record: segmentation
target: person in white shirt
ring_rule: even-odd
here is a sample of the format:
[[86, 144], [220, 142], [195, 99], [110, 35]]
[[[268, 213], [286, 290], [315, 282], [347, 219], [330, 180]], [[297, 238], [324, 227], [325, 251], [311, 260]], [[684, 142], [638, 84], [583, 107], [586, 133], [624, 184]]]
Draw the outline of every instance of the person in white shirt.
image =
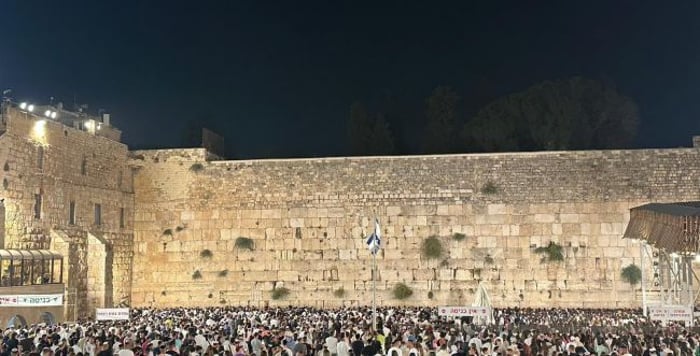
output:
[[440, 348], [436, 354], [436, 356], [450, 356], [450, 354], [447, 349], [447, 345], [445, 344], [443, 344]]
[[117, 352], [118, 356], [134, 356], [134, 352], [132, 351], [133, 345], [131, 341], [127, 339], [125, 342], [124, 347]]
[[332, 333], [330, 336], [326, 338], [325, 343], [325, 345], [331, 354], [333, 356], [337, 355], [337, 348], [338, 340]]
[[340, 340], [338, 341], [337, 346], [337, 356], [349, 356], [349, 350], [350, 348], [345, 333], [343, 333]]
[[402, 353], [401, 345], [402, 343], [400, 339], [398, 339], [393, 341], [392, 347], [388, 350], [386, 355], [389, 356], [403, 356], [403, 351]]

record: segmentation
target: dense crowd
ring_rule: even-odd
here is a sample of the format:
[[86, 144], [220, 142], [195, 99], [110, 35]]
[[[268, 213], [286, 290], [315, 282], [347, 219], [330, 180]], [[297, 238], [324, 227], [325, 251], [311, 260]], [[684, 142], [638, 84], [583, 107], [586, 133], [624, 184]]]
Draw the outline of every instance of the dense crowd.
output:
[[133, 310], [130, 321], [95, 322], [89, 321], [60, 325], [34, 325], [19, 329], [5, 329], [0, 356], [30, 355], [35, 356], [153, 356], [169, 354], [173, 356], [398, 356], [533, 355], [700, 355], [700, 336], [693, 330], [676, 324], [662, 325], [648, 320], [637, 310], [531, 309], [494, 309], [492, 321], [441, 317], [431, 308], [379, 308], [377, 318], [377, 328], [372, 328], [372, 313], [370, 308], [348, 308], [329, 310], [296, 307], [259, 309], [245, 308], [175, 309], [153, 309]]

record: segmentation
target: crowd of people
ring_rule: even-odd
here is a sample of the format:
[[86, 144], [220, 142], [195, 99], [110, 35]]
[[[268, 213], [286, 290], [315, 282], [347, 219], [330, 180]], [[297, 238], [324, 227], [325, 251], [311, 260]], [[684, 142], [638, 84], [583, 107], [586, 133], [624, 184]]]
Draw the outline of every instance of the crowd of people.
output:
[[371, 308], [347, 308], [328, 310], [298, 307], [257, 309], [228, 307], [223, 308], [133, 309], [129, 321], [88, 321], [59, 325], [35, 325], [4, 330], [0, 356], [154, 356], [168, 354], [172, 356], [386, 356], [547, 355], [643, 355], [700, 355], [700, 334], [691, 328], [676, 324], [663, 325], [649, 320], [638, 310], [540, 309], [494, 309], [492, 320], [440, 317], [434, 308], [378, 308], [376, 328], [372, 328], [373, 314]]

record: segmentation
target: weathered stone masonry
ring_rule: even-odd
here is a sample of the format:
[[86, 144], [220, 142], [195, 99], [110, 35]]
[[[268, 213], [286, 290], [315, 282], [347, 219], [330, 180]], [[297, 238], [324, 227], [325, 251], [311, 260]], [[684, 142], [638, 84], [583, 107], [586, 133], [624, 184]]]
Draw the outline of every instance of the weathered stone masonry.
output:
[[[640, 305], [638, 292], [619, 279], [622, 266], [639, 262], [640, 250], [636, 243], [621, 239], [630, 208], [653, 201], [664, 202], [700, 199], [700, 152], [699, 148], [426, 156], [235, 161], [218, 161], [201, 148], [128, 152], [115, 128], [107, 138], [47, 120], [39, 138], [35, 129], [40, 118], [9, 108], [5, 113], [0, 138], [1, 179], [5, 201], [4, 246], [8, 248], [48, 248], [65, 255], [67, 290], [66, 320], [92, 315], [95, 307], [128, 302], [133, 306], [166, 306], [240, 304], [263, 305], [268, 303], [329, 306], [365, 303], [371, 296], [371, 260], [363, 239], [371, 230], [374, 216], [381, 218], [385, 245], [379, 257], [378, 294], [380, 304], [469, 304], [479, 280], [487, 286], [495, 305], [616, 307]], [[562, 244], [566, 257], [563, 263], [542, 263], [534, 250], [552, 241]], [[427, 260], [420, 252], [420, 244], [429, 236], [439, 236], [447, 250], [441, 258]], [[400, 281], [412, 287], [414, 295], [405, 301], [395, 300], [389, 290]], [[285, 286], [292, 292], [282, 300], [270, 300], [273, 287]], [[254, 240], [253, 251], [235, 247], [239, 236]], [[71, 202], [75, 202], [75, 222], [69, 219]], [[451, 238], [455, 232], [467, 236], [462, 242]], [[333, 294], [341, 287], [347, 292], [342, 299]]]
[[[135, 197], [135, 256], [132, 300], [135, 305], [267, 304], [272, 303], [326, 306], [363, 303], [371, 297], [371, 261], [362, 236], [370, 232], [374, 215], [381, 219], [385, 245], [379, 258], [379, 299], [381, 304], [470, 304], [478, 281], [484, 281], [496, 305], [545, 306], [639, 306], [635, 290], [620, 280], [621, 268], [633, 262], [639, 264], [639, 246], [621, 239], [630, 207], [653, 201], [693, 200], [700, 198], [700, 149], [682, 149], [593, 151], [393, 157], [230, 161], [208, 161], [204, 150], [161, 150], [136, 152]], [[554, 241], [565, 247], [565, 263], [542, 263], [533, 249]], [[421, 241], [432, 235], [441, 237], [447, 252], [443, 258], [429, 260], [420, 255]], [[389, 290], [399, 281], [413, 287], [414, 295], [406, 301], [394, 300]], [[283, 301], [271, 301], [271, 289], [284, 285], [292, 291]], [[234, 247], [237, 237], [252, 238], [256, 244], [253, 252]], [[341, 287], [348, 293], [343, 299], [335, 297], [332, 292]], [[464, 242], [451, 239], [454, 232], [466, 234]], [[493, 194], [483, 190], [489, 182], [497, 189]], [[211, 259], [200, 255], [205, 249], [213, 253]], [[197, 271], [202, 278], [192, 278]]]
[[[65, 126], [55, 121], [42, 119], [6, 106], [0, 145], [0, 164], [4, 166], [2, 172], [3, 194], [5, 201], [5, 227], [4, 248], [48, 248], [64, 255], [67, 309], [66, 320], [93, 315], [95, 307], [110, 306], [130, 297], [133, 250], [133, 188], [132, 175], [127, 164], [128, 147], [117, 141]], [[75, 222], [69, 222], [70, 201], [75, 203]], [[100, 204], [100, 225], [95, 222], [95, 204]], [[124, 224], [120, 226], [122, 212], [123, 208]]]

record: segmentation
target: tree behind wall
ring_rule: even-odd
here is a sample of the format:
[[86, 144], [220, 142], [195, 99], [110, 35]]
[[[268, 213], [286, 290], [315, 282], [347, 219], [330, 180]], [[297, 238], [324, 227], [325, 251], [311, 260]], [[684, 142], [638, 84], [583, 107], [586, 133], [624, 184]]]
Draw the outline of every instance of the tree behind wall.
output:
[[619, 148], [628, 146], [635, 137], [638, 120], [638, 112], [636, 104], [629, 98], [619, 93], [615, 87], [608, 83], [577, 77], [565, 80], [546, 81], [533, 86], [521, 92], [506, 96], [489, 104], [464, 126], [462, 137], [469, 147], [482, 151], [554, 150]]
[[350, 145], [350, 150], [353, 155], [388, 155], [395, 153], [394, 139], [388, 123], [382, 114], [370, 114], [365, 106], [361, 102], [357, 102], [351, 105], [350, 116], [348, 123], [348, 137]]
[[423, 140], [424, 153], [449, 153], [456, 152], [457, 148], [457, 105], [459, 100], [459, 96], [452, 88], [445, 86], [440, 86], [435, 89], [432, 94], [426, 101], [426, 122]]

